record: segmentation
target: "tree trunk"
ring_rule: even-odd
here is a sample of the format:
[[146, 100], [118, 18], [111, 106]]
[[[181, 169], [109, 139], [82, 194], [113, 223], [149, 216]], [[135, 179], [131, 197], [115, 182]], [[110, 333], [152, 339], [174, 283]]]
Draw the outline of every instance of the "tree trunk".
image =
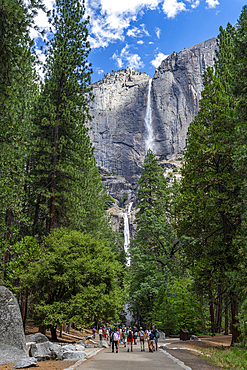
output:
[[62, 336], [63, 326], [61, 324], [60, 328], [60, 332], [59, 337], [62, 338]]
[[231, 345], [234, 345], [235, 343], [239, 343], [240, 340], [239, 339], [240, 334], [241, 334], [239, 330], [239, 321], [237, 317], [238, 313], [238, 304], [236, 296], [236, 293], [232, 292], [231, 297], [231, 304], [232, 322], [232, 340]]
[[[215, 324], [214, 313], [213, 296], [211, 288], [210, 287], [209, 297], [210, 311], [211, 327], [211, 332], [214, 333], [215, 333]], [[211, 286], [211, 281], [210, 284]]]
[[228, 307], [226, 304], [225, 311], [225, 335], [229, 335], [229, 322], [228, 311]]
[[[7, 210], [5, 216], [5, 223], [6, 229], [4, 235], [4, 239], [6, 243], [9, 240], [10, 236], [10, 231], [12, 216], [12, 212], [11, 210]], [[5, 270], [6, 262], [8, 259], [8, 247], [7, 249], [5, 245], [4, 249], [5, 248], [3, 256], [2, 265], [2, 284], [3, 284], [5, 277]]]
[[59, 129], [57, 125], [54, 129], [54, 144], [55, 154], [53, 158], [53, 166], [52, 185], [51, 190], [52, 194], [50, 202], [50, 224], [49, 231], [55, 229], [55, 209], [56, 193], [57, 188], [56, 190], [57, 183], [56, 185], [57, 179], [57, 164], [58, 154], [57, 156], [58, 151], [58, 147]]
[[70, 331], [72, 325], [72, 322], [69, 322], [67, 326], [67, 332], [69, 335]]
[[51, 327], [50, 330], [51, 332], [51, 336], [53, 341], [57, 341], [58, 340], [57, 337], [56, 327]]

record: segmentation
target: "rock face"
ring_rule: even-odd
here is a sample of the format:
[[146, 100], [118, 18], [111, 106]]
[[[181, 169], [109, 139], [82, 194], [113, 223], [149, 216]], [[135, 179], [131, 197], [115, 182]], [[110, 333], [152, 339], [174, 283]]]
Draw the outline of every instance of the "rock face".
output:
[[13, 294], [6, 287], [2, 286], [0, 288], [0, 365], [12, 364], [16, 362], [17, 360], [27, 358], [28, 356], [28, 352], [26, 346], [26, 342], [22, 322], [20, 311], [17, 301]]
[[95, 155], [98, 165], [104, 169], [111, 172], [115, 172], [119, 175], [123, 175], [127, 180], [133, 182], [137, 180], [145, 155], [145, 133], [144, 122], [146, 111], [147, 92], [149, 76], [127, 68], [118, 72], [108, 73], [103, 80], [93, 84], [93, 94], [95, 97], [91, 107], [90, 114], [94, 117], [90, 125], [92, 128], [91, 133], [91, 139], [95, 147]]
[[[145, 120], [147, 105], [147, 96], [150, 77], [128, 68], [111, 74], [109, 72], [104, 79], [94, 84], [92, 93], [95, 97], [91, 105], [90, 114], [94, 117], [90, 125], [90, 135], [95, 148], [95, 155], [98, 166], [114, 174], [122, 175], [132, 185], [136, 183], [140, 175], [140, 168], [142, 167], [146, 151], [145, 144], [145, 138], [147, 134], [145, 127]], [[212, 66], [216, 47], [216, 39], [214, 38], [174, 54], [165, 59], [157, 69], [152, 81], [151, 98], [152, 116], [154, 136], [154, 151], [156, 155], [161, 156], [174, 155], [178, 153], [184, 148], [187, 130], [190, 123], [198, 112], [200, 96], [203, 88], [202, 75], [208, 66]]]
[[217, 39], [213, 38], [209, 40], [183, 50], [179, 54], [175, 53], [164, 60], [157, 69], [153, 79], [152, 97], [153, 119], [153, 127], [155, 139], [154, 147], [156, 156], [169, 155], [179, 153], [185, 146], [186, 134], [190, 123], [198, 113], [199, 106], [199, 102], [203, 88], [203, 83], [202, 76], [208, 66], [213, 66]]

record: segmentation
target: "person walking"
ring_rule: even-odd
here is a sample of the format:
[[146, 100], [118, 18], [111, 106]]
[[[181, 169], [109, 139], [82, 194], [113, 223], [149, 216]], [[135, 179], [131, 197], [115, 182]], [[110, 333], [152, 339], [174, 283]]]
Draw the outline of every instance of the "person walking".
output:
[[149, 331], [149, 341], [148, 339], [149, 352], [153, 352], [153, 343], [154, 335], [152, 329], [150, 333]]
[[101, 326], [100, 328], [99, 331], [99, 339], [101, 343], [102, 341], [103, 331]]
[[135, 325], [133, 328], [134, 345], [137, 345], [137, 343], [138, 329], [136, 327]]
[[127, 330], [128, 329], [124, 328], [122, 330], [122, 340], [125, 348], [126, 348], [127, 338]]
[[145, 347], [144, 343], [145, 344], [144, 340], [145, 334], [142, 328], [143, 327], [140, 327], [139, 334], [140, 341], [141, 351], [145, 351]]
[[160, 334], [158, 330], [156, 329], [155, 339], [156, 351], [158, 350], [158, 339], [160, 338]]
[[93, 329], [93, 339], [95, 339], [96, 330], [94, 326]]
[[129, 348], [131, 344], [131, 352], [133, 352], [133, 330], [132, 332], [131, 327], [129, 327], [127, 333], [127, 339], [128, 347], [127, 352], [129, 352]]
[[116, 353], [118, 353], [118, 346], [119, 340], [119, 336], [116, 329], [112, 332], [112, 352], [114, 352], [114, 345], [116, 348]]

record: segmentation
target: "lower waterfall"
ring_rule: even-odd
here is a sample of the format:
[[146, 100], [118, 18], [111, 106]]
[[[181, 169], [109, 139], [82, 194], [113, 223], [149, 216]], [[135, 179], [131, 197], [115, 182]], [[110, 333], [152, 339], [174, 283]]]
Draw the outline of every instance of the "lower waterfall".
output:
[[130, 202], [128, 209], [126, 213], [124, 213], [124, 250], [127, 255], [127, 259], [126, 264], [128, 266], [130, 266], [130, 262], [131, 258], [129, 257], [128, 253], [130, 241], [130, 237], [129, 224], [128, 217], [130, 214], [133, 202]]

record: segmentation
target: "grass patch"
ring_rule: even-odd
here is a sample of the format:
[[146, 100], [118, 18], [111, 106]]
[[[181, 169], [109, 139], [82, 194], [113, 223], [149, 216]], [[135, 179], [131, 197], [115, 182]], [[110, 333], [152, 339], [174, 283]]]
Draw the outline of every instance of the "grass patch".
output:
[[247, 349], [245, 348], [230, 348], [226, 349], [222, 348], [217, 348], [219, 349], [212, 349], [204, 350], [203, 352], [205, 356], [206, 359], [213, 365], [221, 367], [222, 369], [241, 370], [246, 370], [247, 368]]

